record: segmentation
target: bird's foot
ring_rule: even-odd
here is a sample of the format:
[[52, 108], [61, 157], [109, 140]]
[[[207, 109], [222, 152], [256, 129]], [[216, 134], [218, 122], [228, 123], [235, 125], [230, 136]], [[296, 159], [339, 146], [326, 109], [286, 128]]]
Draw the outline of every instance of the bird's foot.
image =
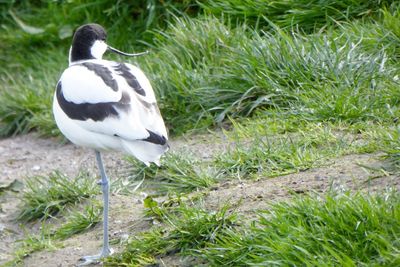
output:
[[100, 260], [113, 254], [113, 250], [110, 248], [108, 249], [103, 249], [103, 250], [100, 254], [96, 255], [88, 256], [83, 256], [79, 261], [81, 262], [76, 266], [86, 266], [88, 265], [100, 263]]

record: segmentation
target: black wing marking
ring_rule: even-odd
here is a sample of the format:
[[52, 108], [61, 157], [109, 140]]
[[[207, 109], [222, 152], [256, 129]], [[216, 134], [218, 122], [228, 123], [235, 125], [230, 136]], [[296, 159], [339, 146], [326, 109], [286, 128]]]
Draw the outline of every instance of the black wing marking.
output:
[[92, 71], [103, 80], [104, 83], [114, 91], [118, 91], [118, 84], [115, 80], [112, 75], [112, 72], [106, 67], [100, 64], [86, 62], [81, 64], [89, 70]]
[[83, 103], [77, 104], [73, 102], [66, 100], [63, 94], [61, 82], [58, 82], [56, 92], [56, 96], [59, 104], [61, 108], [67, 116], [71, 119], [84, 121], [90, 119], [94, 121], [102, 121], [108, 117], [120, 117], [117, 109], [128, 110], [129, 108], [130, 98], [128, 94], [124, 93], [123, 94], [120, 101], [116, 102], [89, 103]]
[[130, 71], [129, 67], [128, 67], [123, 63], [119, 63], [118, 65], [114, 67], [115, 71], [119, 72], [119, 75], [123, 77], [126, 81], [129, 86], [135, 90], [135, 92], [143, 96], [146, 96], [146, 94], [144, 90], [139, 83], [136, 78]]
[[156, 144], [161, 145], [165, 145], [167, 143], [167, 139], [163, 136], [157, 134], [147, 129], [145, 129], [149, 132], [150, 136], [147, 138], [141, 140]]

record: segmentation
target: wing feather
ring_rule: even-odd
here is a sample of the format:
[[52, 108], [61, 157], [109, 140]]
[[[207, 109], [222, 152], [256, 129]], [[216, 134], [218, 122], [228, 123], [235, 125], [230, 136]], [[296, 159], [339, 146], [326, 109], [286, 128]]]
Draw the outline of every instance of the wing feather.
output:
[[[167, 139], [167, 132], [162, 118], [159, 111], [153, 90], [149, 81], [142, 71], [138, 68], [129, 64], [124, 64], [124, 74], [116, 67], [119, 63], [103, 60], [91, 60], [90, 63], [101, 65], [101, 71], [94, 71], [95, 66], [88, 67], [81, 64], [71, 65], [63, 74], [59, 82], [61, 94], [71, 110], [84, 106], [88, 109], [87, 105], [90, 105], [90, 110], [94, 111], [98, 108], [114, 110], [110, 116], [105, 116], [97, 120], [93, 117], [79, 118], [71, 118], [81, 127], [86, 130], [111, 136], [117, 136], [127, 140], [142, 140], [154, 143], [161, 143]], [[132, 87], [133, 76], [137, 83], [143, 92]], [[60, 106], [68, 116], [68, 112], [58, 99]], [[101, 73], [105, 73], [107, 77], [103, 77]], [[129, 82], [125, 76], [131, 77]]]

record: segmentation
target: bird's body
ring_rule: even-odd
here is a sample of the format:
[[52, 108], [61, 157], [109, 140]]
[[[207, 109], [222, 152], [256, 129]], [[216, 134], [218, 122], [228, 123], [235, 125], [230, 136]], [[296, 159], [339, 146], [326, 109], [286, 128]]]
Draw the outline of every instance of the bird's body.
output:
[[129, 56], [134, 56], [140, 54], [127, 54], [109, 46], [105, 43], [106, 35], [105, 31], [99, 24], [87, 24], [78, 28], [75, 33], [69, 55], [69, 66], [62, 74], [57, 84], [53, 102], [53, 113], [57, 125], [66, 138], [77, 145], [94, 149], [96, 153], [96, 158], [100, 172], [104, 203], [103, 218], [104, 238], [102, 252], [98, 255], [84, 257], [84, 264], [88, 264], [108, 255], [111, 251], [108, 239], [108, 206], [109, 184], [102, 162], [100, 151], [115, 150], [132, 155], [147, 165], [154, 161], [158, 166], [160, 157], [168, 150], [168, 142], [167, 132], [157, 104], [153, 90], [149, 81], [143, 72], [137, 67], [130, 64], [105, 60], [101, 59], [106, 50]]
[[97, 59], [92, 59], [72, 64], [63, 72], [57, 86], [53, 104], [53, 112], [58, 126], [62, 133], [74, 144], [99, 150], [118, 150], [134, 156], [145, 163], [154, 162], [158, 164], [160, 156], [168, 149], [166, 129], [158, 108], [155, 96], [149, 81], [140, 69], [129, 64]]

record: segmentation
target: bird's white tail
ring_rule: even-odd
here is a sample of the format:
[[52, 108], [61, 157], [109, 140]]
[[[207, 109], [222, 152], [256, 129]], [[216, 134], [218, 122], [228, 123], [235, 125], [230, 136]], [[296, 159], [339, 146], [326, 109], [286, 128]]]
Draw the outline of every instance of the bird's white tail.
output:
[[151, 143], [144, 141], [128, 141], [122, 140], [122, 145], [125, 151], [144, 163], [148, 166], [149, 166], [150, 162], [152, 162], [159, 166], [160, 164], [160, 158], [169, 148], [168, 144], [164, 145], [159, 145]]

